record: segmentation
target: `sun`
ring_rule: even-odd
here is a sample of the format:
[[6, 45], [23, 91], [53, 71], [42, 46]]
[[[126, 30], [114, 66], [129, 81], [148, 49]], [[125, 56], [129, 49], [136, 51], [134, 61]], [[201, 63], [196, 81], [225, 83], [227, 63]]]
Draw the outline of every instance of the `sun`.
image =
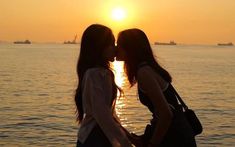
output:
[[113, 9], [111, 15], [112, 13], [112, 19], [117, 21], [121, 21], [121, 20], [125, 19], [126, 15], [126, 11], [122, 8], [118, 7]]

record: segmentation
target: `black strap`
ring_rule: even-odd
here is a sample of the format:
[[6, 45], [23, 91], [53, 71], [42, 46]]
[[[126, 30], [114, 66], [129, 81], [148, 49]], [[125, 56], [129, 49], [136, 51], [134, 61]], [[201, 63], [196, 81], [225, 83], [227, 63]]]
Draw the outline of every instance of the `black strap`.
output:
[[[188, 107], [184, 102], [175, 89], [171, 83], [170, 85], [169, 85], [175, 94], [181, 105], [182, 105], [185, 111], [186, 109], [187, 111]], [[141, 63], [138, 67], [138, 69], [147, 65], [149, 64], [146, 62]]]
[[143, 62], [138, 65], [138, 69], [139, 69], [147, 65], [150, 65], [146, 62]]
[[177, 98], [180, 102], [180, 103], [186, 111], [188, 109], [188, 107], [184, 102], [175, 89], [172, 85], [171, 83], [170, 85], [169, 85], [175, 94]]

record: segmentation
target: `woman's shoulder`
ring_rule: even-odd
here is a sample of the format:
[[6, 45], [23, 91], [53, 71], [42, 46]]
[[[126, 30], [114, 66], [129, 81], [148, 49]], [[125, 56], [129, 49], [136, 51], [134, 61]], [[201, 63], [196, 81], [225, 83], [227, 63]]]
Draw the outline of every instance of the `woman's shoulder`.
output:
[[141, 67], [138, 70], [137, 75], [137, 79], [142, 79], [142, 81], [147, 78], [149, 78], [153, 80], [156, 79], [162, 88], [163, 90], [168, 86], [168, 82], [165, 81], [161, 76], [154, 68], [149, 65], [145, 65]]
[[97, 77], [103, 78], [107, 76], [111, 76], [112, 75], [112, 71], [111, 71], [108, 69], [101, 67], [93, 67], [95, 68], [90, 68], [86, 71], [85, 76], [88, 77], [92, 78]]
[[147, 65], [143, 65], [145, 66], [140, 66], [137, 71], [137, 77], [140, 76], [146, 76], [147, 73], [147, 75], [150, 74], [154, 74], [154, 72], [151, 66]]
[[138, 76], [142, 76], [146, 77], [148, 75], [154, 76], [158, 78], [162, 79], [161, 75], [156, 71], [158, 70], [153, 69], [155, 68], [147, 64], [146, 65], [139, 67], [137, 72], [137, 76], [140, 75]]

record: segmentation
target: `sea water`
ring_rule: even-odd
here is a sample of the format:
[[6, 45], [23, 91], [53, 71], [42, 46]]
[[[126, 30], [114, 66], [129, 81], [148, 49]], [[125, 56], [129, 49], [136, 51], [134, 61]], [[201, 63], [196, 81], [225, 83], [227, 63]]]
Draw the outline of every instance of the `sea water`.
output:
[[[71, 147], [75, 146], [77, 132], [79, 128], [75, 120], [74, 92], [77, 84], [76, 65], [79, 52], [79, 44], [75, 45], [53, 44], [32, 44], [28, 45], [18, 44], [0, 44], [0, 146], [8, 147], [21, 146], [33, 146], [37, 147], [46, 146]], [[158, 62], [169, 71], [173, 78], [173, 84], [190, 108], [194, 110], [202, 122], [204, 129], [203, 133], [196, 137], [197, 143], [199, 147], [231, 147], [235, 145], [235, 47], [229, 47], [202, 45], [153, 46], [153, 44], [152, 48]], [[131, 132], [138, 134], [142, 134], [146, 125], [151, 118], [151, 113], [139, 102], [135, 85], [131, 88], [121, 67], [123, 62], [116, 62], [112, 64], [115, 70], [116, 82], [125, 92], [125, 96], [118, 99], [116, 109], [123, 125]]]

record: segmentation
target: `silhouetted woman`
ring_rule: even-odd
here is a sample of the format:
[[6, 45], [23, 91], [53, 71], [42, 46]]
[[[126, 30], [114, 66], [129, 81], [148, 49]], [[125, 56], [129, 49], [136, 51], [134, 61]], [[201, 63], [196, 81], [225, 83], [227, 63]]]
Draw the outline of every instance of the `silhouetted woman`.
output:
[[114, 81], [114, 75], [110, 69], [109, 65], [109, 61], [113, 61], [115, 54], [115, 40], [111, 30], [105, 26], [97, 24], [93, 24], [86, 29], [83, 34], [81, 41], [80, 54], [77, 65], [77, 72], [79, 80], [78, 86], [76, 91], [75, 100], [77, 108], [77, 119], [80, 124], [80, 129], [79, 127], [77, 146], [80, 147], [127, 147], [131, 146], [129, 141], [115, 117], [115, 101], [117, 94], [118, 87], [116, 85]]
[[147, 37], [144, 32], [138, 29], [128, 29], [121, 32], [120, 31], [117, 42], [118, 52], [117, 60], [124, 60], [124, 67], [129, 81], [132, 86], [138, 83], [138, 92], [140, 101], [143, 105], [147, 106], [152, 113], [152, 119], [149, 126], [148, 124], [146, 128], [145, 134], [138, 139], [136, 135], [132, 135], [132, 143], [138, 146], [145, 145], [143, 146], [156, 147], [160, 146], [163, 147], [192, 147], [196, 146], [195, 140], [191, 128], [183, 115], [182, 108], [178, 103], [172, 90], [171, 84], [172, 80], [171, 75], [162, 67], [159, 64], [155, 59], [149, 42]]

